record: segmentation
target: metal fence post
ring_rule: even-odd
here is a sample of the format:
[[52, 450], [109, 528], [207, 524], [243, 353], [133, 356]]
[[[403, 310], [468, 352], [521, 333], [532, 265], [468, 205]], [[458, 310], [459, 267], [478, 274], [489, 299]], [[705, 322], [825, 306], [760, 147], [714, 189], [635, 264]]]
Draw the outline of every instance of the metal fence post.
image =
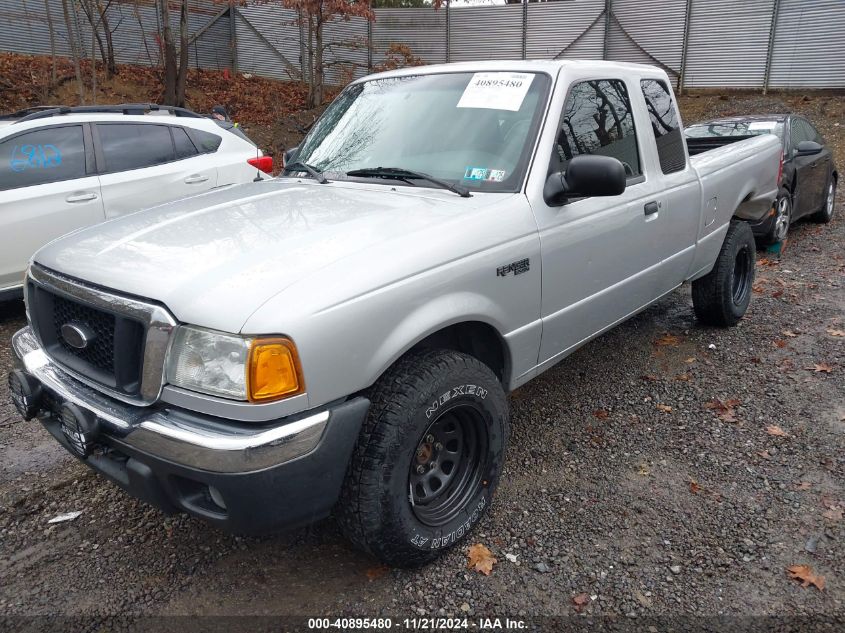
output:
[[446, 36], [445, 47], [446, 63], [450, 63], [450, 37], [451, 39], [450, 30], [450, 0], [446, 0]]
[[772, 19], [770, 28], [764, 77], [762, 94], [766, 96], [769, 83], [775, 36], [780, 4], [780, 0], [774, 0]]
[[528, 0], [522, 0], [522, 6], [523, 10], [522, 15], [522, 58], [523, 60], [527, 58], [527, 37], [528, 15]]
[[237, 48], [238, 50], [237, 29], [236, 20], [237, 14], [237, 10], [233, 5], [229, 11], [229, 24], [230, 36], [231, 58], [231, 69], [233, 74], [237, 73], [238, 61]]
[[603, 53], [602, 60], [608, 60], [608, 51], [609, 37], [610, 25], [612, 10], [612, 0], [605, 0], [605, 23], [604, 30]]
[[687, 0], [686, 6], [684, 28], [682, 43], [681, 63], [679, 71], [678, 82], [678, 94], [683, 95], [686, 69], [689, 35], [691, 26], [692, 0]]
[[367, 26], [367, 57], [368, 73], [371, 73], [373, 69], [373, 34], [372, 21], [368, 19]]

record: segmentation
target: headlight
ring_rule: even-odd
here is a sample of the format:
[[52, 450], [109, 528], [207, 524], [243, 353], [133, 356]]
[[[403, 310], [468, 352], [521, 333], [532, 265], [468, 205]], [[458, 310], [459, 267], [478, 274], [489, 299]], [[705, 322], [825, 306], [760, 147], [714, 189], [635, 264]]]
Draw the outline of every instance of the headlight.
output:
[[285, 338], [260, 338], [244, 337], [188, 326], [182, 326], [177, 329], [168, 357], [166, 374], [169, 383], [190, 390], [233, 399], [263, 402], [282, 398], [301, 393], [304, 389], [297, 353], [293, 342]]

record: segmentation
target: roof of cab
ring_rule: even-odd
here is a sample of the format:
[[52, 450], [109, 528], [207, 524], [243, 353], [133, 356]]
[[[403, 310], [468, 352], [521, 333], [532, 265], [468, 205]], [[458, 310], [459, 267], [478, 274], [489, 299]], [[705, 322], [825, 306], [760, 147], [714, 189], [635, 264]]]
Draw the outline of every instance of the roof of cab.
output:
[[407, 67], [364, 76], [356, 82], [369, 80], [375, 78], [443, 73], [460, 71], [473, 72], [506, 72], [510, 71], [523, 72], [537, 72], [556, 73], [562, 68], [608, 70], [625, 70], [633, 72], [649, 74], [664, 73], [659, 67], [650, 65], [611, 61], [566, 59], [554, 60], [540, 59], [542, 60], [498, 60], [465, 62]]

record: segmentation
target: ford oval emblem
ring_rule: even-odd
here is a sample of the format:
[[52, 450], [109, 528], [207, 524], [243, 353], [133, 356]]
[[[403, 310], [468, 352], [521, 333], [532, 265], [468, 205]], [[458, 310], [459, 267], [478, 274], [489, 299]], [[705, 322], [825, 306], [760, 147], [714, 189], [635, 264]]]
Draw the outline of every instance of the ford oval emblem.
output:
[[61, 326], [61, 333], [62, 337], [67, 344], [76, 349], [81, 350], [86, 349], [95, 337], [94, 333], [86, 327], [82, 325], [74, 323], [67, 323]]

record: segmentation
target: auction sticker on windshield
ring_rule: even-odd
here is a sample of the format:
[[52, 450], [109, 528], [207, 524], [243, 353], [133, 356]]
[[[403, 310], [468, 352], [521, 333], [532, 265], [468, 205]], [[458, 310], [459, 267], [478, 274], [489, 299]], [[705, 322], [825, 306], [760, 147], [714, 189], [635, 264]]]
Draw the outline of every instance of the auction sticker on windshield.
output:
[[748, 130], [769, 130], [774, 129], [777, 125], [777, 121], [752, 121], [748, 126]]
[[519, 110], [532, 82], [534, 75], [530, 73], [496, 72], [481, 72], [474, 74], [458, 102], [457, 107], [462, 108], [480, 108], [515, 111]]

